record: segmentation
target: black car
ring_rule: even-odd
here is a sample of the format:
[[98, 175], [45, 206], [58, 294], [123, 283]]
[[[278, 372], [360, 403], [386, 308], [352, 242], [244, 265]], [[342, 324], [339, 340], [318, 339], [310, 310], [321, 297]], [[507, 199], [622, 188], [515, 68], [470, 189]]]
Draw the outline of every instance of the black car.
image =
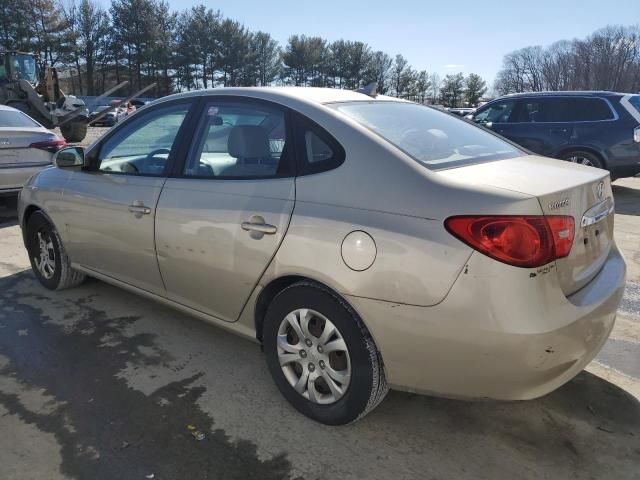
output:
[[590, 92], [546, 92], [515, 94], [499, 98], [484, 105], [467, 118], [488, 128], [529, 150], [538, 154], [606, 169], [610, 171], [612, 178], [630, 177], [640, 173], [640, 95], [606, 92]]

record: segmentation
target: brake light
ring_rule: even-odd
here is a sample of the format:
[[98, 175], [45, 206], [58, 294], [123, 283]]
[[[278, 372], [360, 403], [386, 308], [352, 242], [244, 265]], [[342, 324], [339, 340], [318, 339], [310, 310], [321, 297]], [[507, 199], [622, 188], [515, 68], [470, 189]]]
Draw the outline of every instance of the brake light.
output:
[[453, 235], [476, 250], [501, 262], [518, 267], [529, 268], [541, 266], [559, 258], [566, 257], [570, 252], [573, 243], [575, 232], [575, 225], [574, 218], [570, 216], [532, 216], [456, 216], [446, 219], [445, 228]]
[[56, 138], [54, 139], [39, 142], [35, 142], [30, 144], [30, 148], [34, 148], [43, 150], [47, 151], [51, 153], [55, 153], [59, 150], [63, 148], [67, 145], [65, 140]]

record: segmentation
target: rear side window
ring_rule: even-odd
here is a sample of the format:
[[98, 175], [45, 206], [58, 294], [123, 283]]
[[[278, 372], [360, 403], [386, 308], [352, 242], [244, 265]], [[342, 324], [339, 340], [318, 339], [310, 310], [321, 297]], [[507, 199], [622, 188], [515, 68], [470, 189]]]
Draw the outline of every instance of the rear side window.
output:
[[39, 127], [40, 125], [30, 118], [30, 117], [23, 113], [18, 111], [4, 110], [0, 110], [0, 127], [24, 127], [28, 128]]
[[568, 98], [546, 98], [541, 100], [541, 110], [540, 121], [545, 122], [567, 122], [572, 120], [571, 106]]
[[344, 148], [325, 130], [308, 119], [298, 116], [296, 121], [298, 136], [298, 150], [301, 154], [300, 174], [305, 174], [318, 173], [336, 168], [343, 163], [345, 156]]
[[610, 120], [614, 119], [614, 115], [609, 105], [605, 100], [598, 98], [571, 98], [569, 101], [572, 121], [597, 121]]
[[570, 107], [566, 98], [545, 98], [539, 97], [537, 98], [527, 98], [519, 100], [515, 115], [514, 121], [520, 123], [537, 123], [560, 122], [567, 122], [571, 120]]
[[205, 106], [199, 129], [198, 138], [185, 166], [184, 176], [211, 178], [242, 179], [267, 178], [289, 176], [293, 174], [292, 157], [289, 152], [287, 133], [286, 116], [284, 111], [261, 102], [236, 102], [228, 101], [212, 101]]

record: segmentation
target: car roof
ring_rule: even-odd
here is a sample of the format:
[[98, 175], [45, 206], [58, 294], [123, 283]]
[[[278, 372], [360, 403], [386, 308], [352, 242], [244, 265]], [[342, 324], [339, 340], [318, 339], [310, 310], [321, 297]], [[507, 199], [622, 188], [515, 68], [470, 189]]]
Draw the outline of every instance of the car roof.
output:
[[591, 96], [595, 97], [612, 96], [623, 96], [628, 94], [623, 93], [608, 91], [544, 91], [540, 92], [526, 92], [510, 94], [506, 95], [500, 98], [506, 98], [540, 96]]
[[19, 112], [19, 110], [9, 106], [4, 105], [0, 105], [0, 110], [4, 111], [8, 111]]
[[248, 97], [269, 99], [271, 100], [279, 98], [283, 100], [289, 99], [300, 100], [313, 103], [322, 104], [337, 102], [366, 101], [388, 101], [405, 102], [407, 101], [392, 97], [378, 95], [374, 98], [362, 93], [349, 90], [331, 88], [311, 87], [290, 87], [224, 87], [185, 92], [165, 97], [161, 100], [166, 100], [208, 95], [223, 95], [244, 96]]

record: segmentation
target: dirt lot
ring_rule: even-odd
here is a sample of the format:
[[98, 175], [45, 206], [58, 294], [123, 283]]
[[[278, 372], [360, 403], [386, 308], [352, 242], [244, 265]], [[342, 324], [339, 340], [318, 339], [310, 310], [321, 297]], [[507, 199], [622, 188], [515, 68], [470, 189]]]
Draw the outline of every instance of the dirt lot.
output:
[[[392, 392], [377, 410], [355, 425], [333, 428], [318, 425], [297, 414], [279, 395], [269, 376], [259, 347], [202, 322], [95, 280], [74, 290], [52, 293], [39, 286], [29, 270], [14, 212], [0, 208], [0, 479], [147, 479], [266, 479], [295, 478], [315, 479], [406, 478], [443, 479], [640, 479], [640, 178], [617, 181], [614, 188], [617, 203], [616, 236], [629, 264], [628, 287], [613, 335], [598, 358], [571, 382], [546, 397], [529, 402], [463, 402]], [[207, 435], [204, 441], [196, 441], [186, 426], [193, 425]]]

